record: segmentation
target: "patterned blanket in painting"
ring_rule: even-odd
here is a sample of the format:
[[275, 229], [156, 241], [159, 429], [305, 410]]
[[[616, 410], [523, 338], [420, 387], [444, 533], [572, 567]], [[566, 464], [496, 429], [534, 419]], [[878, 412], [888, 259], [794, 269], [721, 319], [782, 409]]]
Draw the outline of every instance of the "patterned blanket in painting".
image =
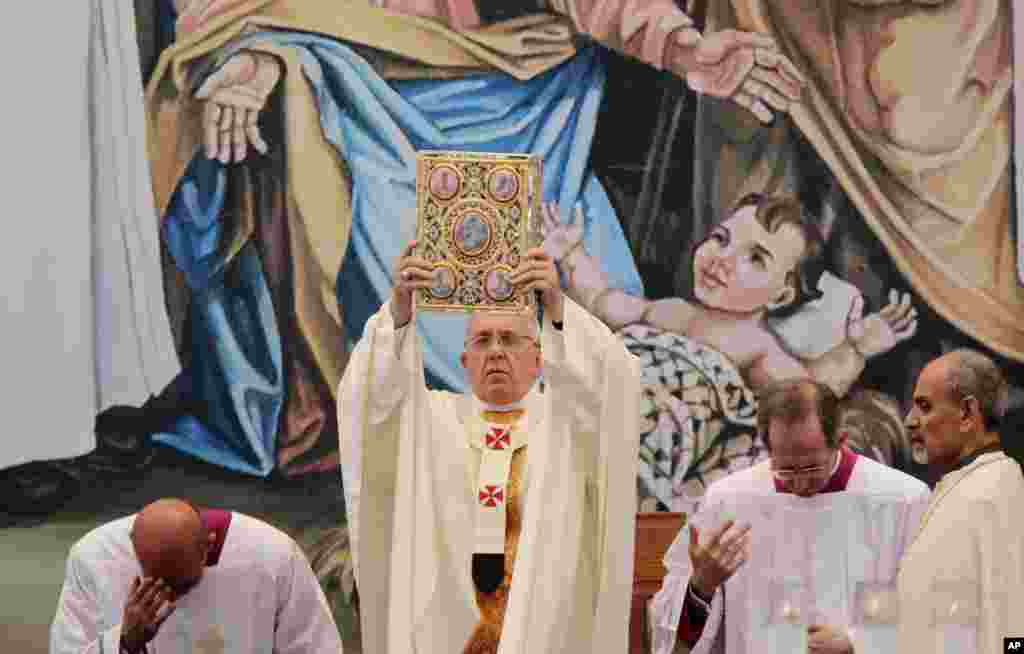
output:
[[750, 466], [766, 457], [767, 453], [756, 431], [756, 398], [734, 364], [720, 352], [690, 338], [644, 325], [630, 325], [619, 332], [629, 350], [641, 360], [644, 381], [643, 422], [640, 438], [639, 502], [641, 511], [668, 511], [699, 497], [710, 483], [730, 473]]

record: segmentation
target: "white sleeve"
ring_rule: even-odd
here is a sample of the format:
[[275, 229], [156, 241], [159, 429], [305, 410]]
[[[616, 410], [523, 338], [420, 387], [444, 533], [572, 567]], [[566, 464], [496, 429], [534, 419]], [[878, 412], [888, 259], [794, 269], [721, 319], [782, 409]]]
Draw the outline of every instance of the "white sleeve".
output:
[[551, 388], [558, 392], [558, 401], [572, 407], [575, 421], [574, 432], [592, 435], [596, 430], [605, 405], [608, 389], [617, 386], [610, 377], [620, 381], [620, 387], [639, 395], [640, 366], [636, 358], [630, 353], [621, 339], [602, 322], [565, 296], [562, 330], [554, 329], [548, 316], [541, 334], [543, 361], [543, 373]]
[[554, 329], [548, 313], [541, 333], [546, 400], [551, 429], [568, 429], [575, 454], [593, 492], [594, 560], [600, 573], [596, 586], [593, 641], [607, 651], [628, 649], [628, 620], [633, 574], [636, 503], [635, 497], [640, 425], [641, 372], [639, 364], [620, 339], [601, 322], [565, 297], [562, 330]]
[[[689, 549], [690, 526], [696, 525], [702, 534], [706, 534], [710, 515], [717, 515], [718, 509], [716, 503], [707, 495], [697, 514], [687, 520], [687, 525], [680, 530], [666, 554], [663, 562], [667, 573], [658, 592], [651, 601], [652, 649], [653, 654], [672, 654], [675, 648], [681, 616], [691, 576]], [[708, 617], [699, 639], [692, 652], [717, 652], [723, 649], [720, 634], [724, 626], [725, 598], [725, 588], [718, 588], [708, 608]], [[703, 605], [702, 600], [694, 598]]]
[[[337, 410], [342, 479], [345, 502], [350, 553], [358, 587], [358, 558], [359, 510], [362, 474], [362, 426], [365, 413], [368, 425], [379, 425], [393, 415], [407, 395], [410, 384], [423, 376], [410, 368], [416, 359], [414, 351], [415, 339], [414, 327], [415, 315], [409, 323], [396, 330], [388, 301], [382, 307], [367, 323], [362, 337], [351, 355], [337, 393]], [[368, 394], [364, 383], [371, 368], [373, 384]]]
[[[406, 396], [412, 375], [409, 366], [414, 357], [410, 354], [403, 356], [403, 352], [412, 344], [408, 336], [410, 331], [414, 331], [415, 314], [408, 324], [396, 329], [393, 325], [390, 300], [384, 304], [379, 312], [367, 323], [363, 337], [357, 346], [353, 356], [363, 348], [369, 349], [372, 341], [373, 352], [366, 352], [371, 357], [374, 373], [374, 381], [369, 398], [369, 424], [378, 424], [388, 418]], [[374, 332], [372, 340], [368, 338], [371, 328]]]
[[56, 615], [50, 630], [50, 654], [118, 654], [121, 632], [120, 624], [104, 629], [102, 625], [102, 608], [98, 605], [92, 577], [82, 559], [79, 546], [75, 545], [71, 549], [66, 566], [66, 576], [59, 599]]
[[325, 595], [306, 557], [297, 544], [292, 543], [291, 551], [287, 562], [277, 580], [277, 614], [274, 635], [273, 654], [342, 654], [343, 647], [340, 635]]

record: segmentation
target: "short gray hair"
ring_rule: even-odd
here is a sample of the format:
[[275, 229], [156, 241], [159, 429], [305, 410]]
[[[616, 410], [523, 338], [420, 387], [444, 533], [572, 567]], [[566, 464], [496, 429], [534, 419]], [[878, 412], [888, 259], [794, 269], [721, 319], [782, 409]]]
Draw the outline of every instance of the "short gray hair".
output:
[[1007, 408], [1008, 396], [1008, 385], [1002, 372], [992, 358], [976, 350], [968, 348], [960, 348], [950, 352], [951, 364], [947, 370], [946, 383], [952, 399], [958, 403], [969, 397], [976, 398], [987, 431], [997, 431]]
[[788, 424], [796, 423], [812, 415], [816, 415], [820, 422], [827, 447], [835, 449], [838, 445], [839, 400], [835, 393], [826, 385], [811, 379], [800, 378], [775, 381], [762, 388], [758, 393], [758, 412], [757, 417], [758, 431], [770, 452], [769, 427], [772, 419], [778, 419]]

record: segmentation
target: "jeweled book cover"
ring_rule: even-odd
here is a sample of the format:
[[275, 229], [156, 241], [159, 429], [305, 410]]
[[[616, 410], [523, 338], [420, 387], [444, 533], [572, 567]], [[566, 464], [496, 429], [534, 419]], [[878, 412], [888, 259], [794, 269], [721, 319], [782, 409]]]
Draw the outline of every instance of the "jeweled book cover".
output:
[[435, 265], [434, 285], [417, 291], [417, 310], [481, 310], [518, 313], [535, 304], [533, 293], [517, 293], [509, 279], [528, 249], [541, 245], [540, 212], [542, 177], [541, 159], [535, 155], [424, 151], [417, 155], [417, 254]]

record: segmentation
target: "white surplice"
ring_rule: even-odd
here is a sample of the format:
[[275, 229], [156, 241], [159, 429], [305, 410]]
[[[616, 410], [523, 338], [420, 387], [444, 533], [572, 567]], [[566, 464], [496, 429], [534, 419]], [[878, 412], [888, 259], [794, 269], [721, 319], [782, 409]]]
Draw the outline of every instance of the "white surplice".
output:
[[[704, 543], [717, 526], [731, 517], [739, 524], [751, 523], [751, 557], [715, 592], [708, 619], [693, 653], [756, 654], [764, 648], [766, 617], [774, 600], [769, 589], [779, 582], [801, 584], [803, 594], [798, 603], [802, 623], [823, 622], [849, 631], [856, 649], [856, 629], [852, 629], [853, 602], [858, 582], [893, 584], [900, 557], [913, 535], [928, 500], [928, 486], [914, 478], [862, 456], [858, 458], [845, 490], [806, 498], [776, 491], [768, 460], [711, 484], [691, 520]], [[670, 654], [675, 648], [680, 617], [691, 572], [689, 556], [689, 528], [682, 529], [663, 559], [668, 572], [651, 605], [654, 654]]]
[[[342, 654], [342, 643], [327, 600], [303, 552], [290, 537], [270, 525], [244, 514], [233, 513], [217, 564], [207, 568], [199, 584], [182, 599], [149, 646], [150, 654]], [[50, 654], [118, 654], [123, 607], [134, 579], [142, 574], [129, 538], [134, 516], [126, 517], [95, 529], [72, 547], [67, 564], [67, 572], [51, 634]]]
[[4, 363], [0, 392], [5, 420], [10, 432], [0, 457], [0, 469], [31, 461], [80, 456], [95, 447], [94, 424], [97, 413], [115, 404], [139, 405], [164, 388], [180, 370], [165, 306], [157, 219], [146, 156], [141, 76], [132, 2], [123, 0], [85, 0], [56, 6], [37, 2], [23, 3], [17, 20], [5, 21], [0, 40], [0, 74], [6, 89], [0, 133], [3, 186], [4, 238], [0, 240], [3, 339], [0, 343], [0, 358]]
[[898, 577], [901, 610], [900, 651], [966, 654], [1003, 652], [1003, 637], [1024, 636], [1024, 523], [1021, 518], [1024, 501], [1024, 474], [1016, 462], [1000, 451], [982, 455], [965, 467], [945, 475], [936, 486], [919, 531], [906, 553]]
[[[342, 459], [349, 527], [361, 604], [363, 651], [381, 654], [449, 654], [461, 652], [479, 619], [470, 571], [475, 537], [477, 452], [467, 444], [465, 425], [480, 407], [473, 397], [426, 390], [418, 340], [408, 327], [395, 331], [388, 303], [370, 321], [350, 360], [338, 393]], [[620, 654], [628, 649], [628, 624], [632, 585], [640, 384], [639, 364], [607, 327], [566, 297], [563, 330], [556, 330], [546, 318], [541, 335], [545, 391], [531, 391], [524, 404], [529, 427], [522, 529], [498, 654], [561, 654], [565, 652]]]

